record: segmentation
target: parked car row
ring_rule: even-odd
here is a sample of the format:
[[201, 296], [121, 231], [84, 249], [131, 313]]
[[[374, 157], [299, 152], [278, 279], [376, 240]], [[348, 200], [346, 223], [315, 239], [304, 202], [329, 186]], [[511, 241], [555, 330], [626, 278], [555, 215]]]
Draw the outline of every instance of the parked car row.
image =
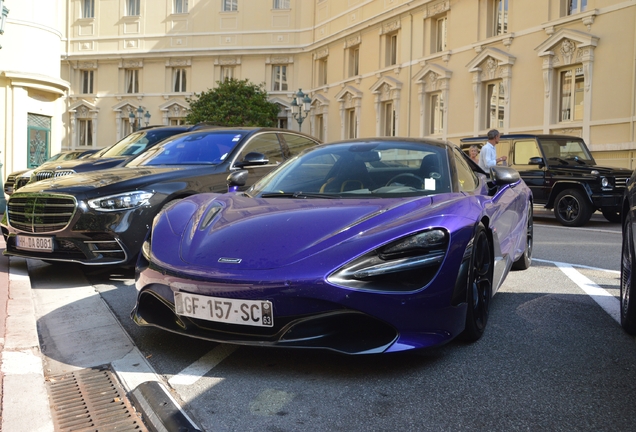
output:
[[582, 140], [568, 136], [507, 135], [510, 167], [495, 166], [486, 173], [461, 150], [480, 139], [465, 140], [461, 146], [431, 139], [379, 138], [357, 139], [324, 144], [309, 136], [288, 130], [268, 128], [229, 128], [201, 125], [185, 130], [156, 127], [141, 130], [88, 159], [46, 164], [33, 171], [29, 183], [11, 194], [0, 226], [6, 243], [5, 255], [39, 259], [52, 263], [63, 261], [92, 266], [135, 266], [138, 297], [130, 316], [136, 323], [200, 339], [247, 345], [326, 349], [348, 354], [395, 352], [441, 345], [457, 337], [476, 342], [485, 332], [492, 299], [511, 269], [525, 270], [532, 264], [533, 204], [552, 206], [563, 225], [577, 226], [588, 221], [591, 210], [600, 209], [610, 222], [622, 216], [621, 322], [626, 331], [636, 335], [636, 307], [630, 296], [635, 262], [636, 178], [627, 181], [625, 170], [598, 168]]

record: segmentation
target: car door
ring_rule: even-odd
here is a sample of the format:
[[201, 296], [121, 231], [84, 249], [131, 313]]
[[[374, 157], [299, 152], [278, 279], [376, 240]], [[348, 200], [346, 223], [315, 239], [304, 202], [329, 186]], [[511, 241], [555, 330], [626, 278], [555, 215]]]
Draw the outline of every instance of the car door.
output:
[[545, 187], [545, 167], [529, 164], [530, 158], [535, 157], [543, 157], [535, 139], [520, 139], [514, 141], [513, 144], [510, 157], [511, 161], [510, 166], [515, 169], [520, 173], [521, 177], [531, 190], [536, 203], [545, 203], [548, 199]]

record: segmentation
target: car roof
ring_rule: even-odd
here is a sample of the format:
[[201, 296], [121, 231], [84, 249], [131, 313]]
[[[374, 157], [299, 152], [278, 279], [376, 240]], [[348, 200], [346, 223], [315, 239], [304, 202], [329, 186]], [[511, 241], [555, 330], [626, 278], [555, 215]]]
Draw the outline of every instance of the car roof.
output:
[[[499, 139], [516, 139], [527, 138], [550, 139], [560, 138], [565, 139], [581, 139], [583, 138], [571, 135], [544, 134], [501, 134]], [[487, 136], [482, 136], [462, 138], [460, 141], [463, 143], [470, 142], [483, 142], [487, 140]]]

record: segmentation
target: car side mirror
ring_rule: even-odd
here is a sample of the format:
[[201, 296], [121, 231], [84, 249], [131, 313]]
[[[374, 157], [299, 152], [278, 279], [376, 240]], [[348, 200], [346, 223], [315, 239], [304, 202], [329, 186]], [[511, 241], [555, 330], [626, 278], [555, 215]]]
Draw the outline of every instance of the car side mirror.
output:
[[543, 159], [544, 158], [536, 156], [538, 157], [531, 157], [528, 163], [528, 165], [537, 165], [540, 167], [544, 166], [545, 164]]
[[488, 182], [489, 190], [489, 195], [493, 195], [503, 186], [513, 184], [519, 182], [521, 178], [519, 172], [512, 168], [504, 166], [494, 166], [490, 168], [490, 181]]
[[248, 152], [242, 161], [237, 161], [234, 166], [240, 167], [265, 165], [269, 164], [269, 160], [266, 155], [258, 152]]
[[235, 171], [228, 175], [227, 180], [228, 192], [236, 192], [241, 187], [245, 186], [248, 176], [248, 170], [238, 170], [240, 171]]

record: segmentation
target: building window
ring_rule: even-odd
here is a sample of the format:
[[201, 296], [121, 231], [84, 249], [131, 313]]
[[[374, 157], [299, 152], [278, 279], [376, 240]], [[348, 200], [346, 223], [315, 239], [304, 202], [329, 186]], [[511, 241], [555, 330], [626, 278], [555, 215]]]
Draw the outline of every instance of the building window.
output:
[[386, 66], [396, 65], [397, 63], [398, 33], [392, 33], [387, 35], [386, 36]]
[[500, 35], [504, 34], [508, 32], [508, 0], [496, 0], [495, 11], [494, 24], [495, 22], [494, 33], [496, 35]]
[[94, 18], [94, 0], [83, 0], [82, 5], [82, 18]]
[[139, 16], [140, 14], [140, 0], [127, 0], [127, 16]]
[[431, 93], [429, 99], [429, 111], [430, 115], [429, 124], [429, 134], [434, 135], [442, 134], [444, 126], [444, 103], [443, 96], [441, 92]]
[[81, 73], [81, 94], [92, 94], [93, 90], [94, 70], [81, 70], [80, 75]]
[[494, 82], [490, 82], [486, 84], [486, 101], [485, 106], [488, 111], [486, 115], [486, 129], [497, 128], [504, 128], [504, 87], [502, 81], [496, 81]]
[[345, 125], [345, 130], [346, 138], [353, 139], [357, 138], [356, 116], [354, 108], [346, 110]]
[[186, 92], [186, 69], [178, 68], [173, 69], [173, 92]]
[[272, 91], [288, 91], [287, 76], [287, 65], [274, 65], [272, 68], [273, 72], [272, 81]]
[[562, 0], [565, 1], [565, 9], [566, 15], [571, 15], [582, 12], [586, 11], [587, 7], [587, 0]]
[[392, 102], [386, 102], [382, 104], [382, 132], [381, 130], [383, 136], [395, 136], [396, 134], [395, 126], [396, 122], [395, 113]]
[[183, 14], [188, 12], [188, 0], [174, 0], [174, 13], [177, 14]]
[[320, 115], [316, 115], [315, 120], [315, 134], [316, 138], [322, 142], [324, 142], [325, 138], [324, 133], [324, 117], [321, 113]]
[[223, 9], [221, 9], [225, 12], [234, 12], [238, 10], [238, 0], [223, 0]]
[[125, 79], [126, 93], [132, 94], [133, 93], [139, 93], [139, 69], [125, 69]]
[[273, 0], [273, 9], [290, 9], [290, 0]]
[[356, 47], [349, 48], [348, 53], [348, 76], [351, 77], [359, 75], [359, 59], [360, 51], [359, 46], [354, 46]]
[[436, 19], [435, 24], [434, 34], [435, 46], [435, 52], [441, 52], [447, 50], [447, 18], [448, 17], [444, 16]]
[[327, 62], [327, 57], [319, 59], [316, 61], [317, 65], [317, 74], [318, 80], [317, 85], [319, 86], [323, 86], [327, 84], [327, 67], [328, 63]]
[[170, 124], [171, 126], [175, 126], [184, 125], [185, 123], [185, 118], [171, 118], [170, 120]]
[[233, 66], [222, 66], [221, 69], [221, 81], [230, 80], [234, 78], [234, 71], [235, 67]]
[[78, 147], [92, 147], [92, 138], [93, 134], [92, 127], [93, 124], [92, 119], [79, 119], [78, 122], [79, 133], [78, 134]]
[[572, 68], [560, 71], [559, 83], [560, 87], [560, 121], [579, 121], [583, 119], [584, 109], [584, 78], [583, 69], [580, 65]]

